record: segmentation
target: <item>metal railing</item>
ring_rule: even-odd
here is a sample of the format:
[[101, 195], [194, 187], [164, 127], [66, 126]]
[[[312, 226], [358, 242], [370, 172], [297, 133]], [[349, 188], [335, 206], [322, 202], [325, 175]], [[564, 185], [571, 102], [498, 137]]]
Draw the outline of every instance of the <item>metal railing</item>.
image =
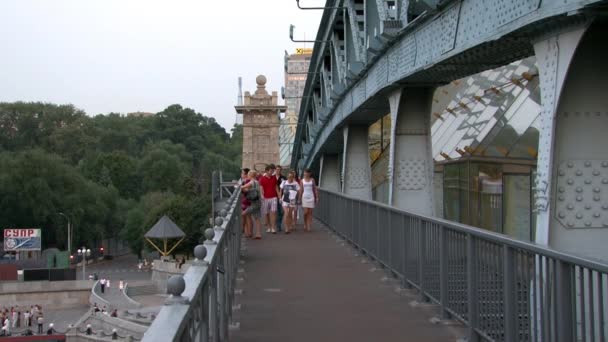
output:
[[196, 259], [191, 266], [183, 276], [172, 276], [167, 283], [167, 291], [170, 295], [165, 304], [143, 337], [144, 342], [159, 341], [157, 342], [220, 341], [226, 341], [228, 337], [228, 329], [231, 318], [237, 270], [239, 262], [241, 235], [239, 191], [235, 191], [226, 203], [226, 209], [220, 210], [220, 216], [215, 219], [215, 227], [205, 230], [205, 242], [195, 247], [194, 252]]
[[605, 321], [607, 315], [608, 265], [578, 257], [476, 228], [444, 220], [417, 215], [375, 202], [363, 200], [320, 189], [322, 205], [314, 211], [317, 218], [365, 254], [379, 263], [402, 281], [404, 286], [418, 288], [422, 300], [438, 303], [442, 318], [453, 318], [462, 322], [467, 328], [468, 341], [488, 340], [493, 341], [605, 341], [607, 332]]

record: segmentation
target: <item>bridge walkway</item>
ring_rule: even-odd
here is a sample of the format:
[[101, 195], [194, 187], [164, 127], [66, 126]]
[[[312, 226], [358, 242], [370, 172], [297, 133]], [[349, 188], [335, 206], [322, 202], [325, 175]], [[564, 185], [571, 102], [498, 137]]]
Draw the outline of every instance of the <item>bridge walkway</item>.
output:
[[465, 334], [459, 325], [436, 325], [429, 320], [437, 314], [435, 307], [423, 305], [414, 306], [410, 303], [417, 298], [412, 291], [396, 291], [399, 282], [388, 279], [385, 273], [347, 244], [339, 240], [319, 223], [315, 221], [313, 232], [307, 233], [299, 227], [297, 233], [271, 235], [266, 233], [262, 240], [248, 240], [244, 243], [242, 263], [237, 288], [242, 290], [242, 294], [236, 296], [236, 304], [241, 304], [241, 309], [234, 312], [234, 321], [240, 324], [239, 328], [231, 331], [230, 341], [234, 342], [335, 341], [381, 341], [385, 342], [396, 341], [455, 341]]

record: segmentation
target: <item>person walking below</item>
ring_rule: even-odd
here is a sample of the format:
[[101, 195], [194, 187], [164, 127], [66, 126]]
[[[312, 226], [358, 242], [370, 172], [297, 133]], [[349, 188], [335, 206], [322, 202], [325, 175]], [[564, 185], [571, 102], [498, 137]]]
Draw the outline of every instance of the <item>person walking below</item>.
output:
[[280, 184], [281, 192], [281, 199], [282, 205], [285, 211], [284, 219], [285, 229], [285, 233], [288, 234], [295, 228], [295, 222], [293, 219], [293, 215], [292, 211], [295, 210], [297, 198], [299, 197], [300, 191], [300, 186], [295, 180], [295, 171], [291, 170], [289, 173], [287, 180]]
[[100, 285], [102, 295], [104, 293], [105, 293], [106, 280], [107, 279], [103, 278], [100, 281]]
[[42, 312], [40, 312], [37, 319], [38, 330], [38, 334], [43, 334], [43, 330], [44, 320]]
[[303, 190], [302, 195], [302, 206], [304, 210], [304, 230], [310, 232], [312, 228], [312, 212], [319, 200], [319, 196], [315, 181], [312, 177], [312, 173], [310, 169], [306, 169], [304, 172], [304, 177], [301, 182], [301, 186]]
[[261, 239], [261, 224], [260, 220], [261, 204], [261, 200], [260, 187], [259, 183], [256, 179], [256, 175], [257, 175], [255, 171], [249, 171], [249, 177], [250, 181], [242, 187], [243, 192], [250, 203], [250, 205], [243, 211], [243, 215], [248, 215], [251, 219], [252, 227], [251, 233], [253, 233], [253, 225], [255, 222], [256, 230], [255, 239]]
[[276, 234], [276, 217], [278, 197], [278, 192], [277, 178], [273, 173], [275, 166], [271, 164], [265, 167], [266, 172], [264, 176], [261, 178], [260, 183], [262, 195], [262, 215], [266, 221], [267, 227], [266, 232]]
[[[277, 197], [279, 198], [277, 202], [277, 219], [276, 224], [277, 228], [277, 232], [281, 232], [283, 230], [282, 227], [284, 212], [281, 199], [281, 196]], [[275, 172], [275, 176], [277, 179], [277, 185], [280, 189], [281, 188], [281, 184], [287, 179], [286, 177], [282, 175], [282, 168], [280, 165], [276, 165]]]

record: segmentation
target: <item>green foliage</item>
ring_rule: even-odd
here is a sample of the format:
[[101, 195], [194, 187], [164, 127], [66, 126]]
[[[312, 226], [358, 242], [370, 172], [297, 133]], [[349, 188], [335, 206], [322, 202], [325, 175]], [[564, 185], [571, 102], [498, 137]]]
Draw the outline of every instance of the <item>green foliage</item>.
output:
[[229, 135], [214, 119], [178, 105], [172, 105], [156, 115], [148, 117], [124, 116], [114, 113], [92, 117], [71, 105], [17, 102], [13, 103], [0, 103], [0, 224], [4, 227], [39, 227], [43, 229], [43, 245], [65, 248], [67, 222], [57, 212], [64, 212], [71, 218], [74, 229], [73, 244], [86, 243], [92, 245], [100, 239], [117, 236], [127, 240], [132, 250], [138, 253], [146, 246], [142, 235], [163, 215], [167, 214], [186, 232], [187, 238], [180, 249], [188, 252], [196, 244], [210, 213], [210, 178], [212, 170], [224, 170], [226, 179], [237, 177], [241, 161], [242, 127], [236, 124]]

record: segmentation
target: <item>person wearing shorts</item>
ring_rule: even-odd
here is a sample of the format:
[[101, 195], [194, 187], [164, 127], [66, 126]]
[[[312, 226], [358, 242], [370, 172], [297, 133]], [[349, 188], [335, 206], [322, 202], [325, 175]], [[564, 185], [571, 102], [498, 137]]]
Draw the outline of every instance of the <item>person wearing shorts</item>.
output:
[[[261, 224], [260, 220], [261, 204], [261, 196], [259, 196], [257, 200], [249, 201], [250, 205], [243, 211], [243, 215], [249, 216], [252, 227], [251, 229], [253, 233], [253, 226], [254, 224], [256, 229], [255, 239], [261, 239]], [[250, 181], [241, 188], [245, 194], [255, 188], [259, 193], [261, 187], [256, 179], [256, 171], [249, 171], [248, 176]]]
[[304, 172], [304, 177], [301, 181], [302, 195], [302, 206], [304, 210], [304, 230], [310, 232], [312, 227], [312, 212], [319, 200], [318, 190], [316, 186], [315, 181], [312, 177], [312, 173], [310, 169], [306, 169]]
[[286, 181], [285, 181], [280, 185], [281, 201], [285, 212], [284, 219], [285, 233], [288, 234], [294, 229], [295, 223], [292, 212], [297, 208], [296, 205], [297, 198], [299, 197], [300, 191], [300, 186], [296, 180], [295, 182], [295, 171], [291, 170]]
[[262, 194], [261, 213], [265, 220], [267, 227], [266, 232], [276, 234], [276, 220], [278, 196], [279, 191], [278, 189], [277, 178], [273, 173], [275, 166], [271, 164], [266, 166], [266, 172], [259, 182]]

